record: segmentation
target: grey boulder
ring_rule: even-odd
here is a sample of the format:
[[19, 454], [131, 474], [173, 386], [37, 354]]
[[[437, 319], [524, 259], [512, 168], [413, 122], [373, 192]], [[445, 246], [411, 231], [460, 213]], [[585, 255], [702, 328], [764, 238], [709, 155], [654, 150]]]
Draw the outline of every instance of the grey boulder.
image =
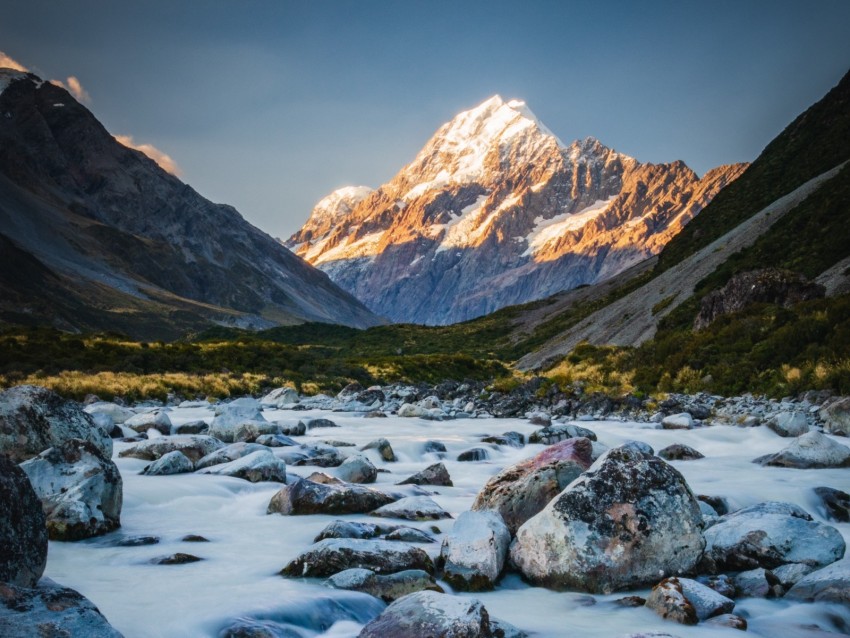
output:
[[412, 570], [406, 570], [390, 574], [378, 574], [371, 570], [359, 568], [351, 568], [335, 574], [325, 581], [325, 585], [337, 589], [342, 589], [363, 592], [388, 602], [392, 601], [412, 593], [425, 590], [434, 591], [442, 593], [443, 589], [435, 582], [433, 576], [425, 571], [416, 569]]
[[336, 470], [336, 476], [343, 481], [351, 483], [365, 484], [374, 483], [377, 477], [377, 468], [365, 456], [353, 456], [346, 459]]
[[493, 589], [502, 572], [511, 540], [511, 533], [498, 513], [490, 511], [466, 511], [459, 516], [450, 533], [445, 537], [441, 548], [440, 559], [444, 574], [443, 579], [456, 589], [471, 591], [484, 591]]
[[175, 450], [164, 455], [143, 469], [140, 473], [144, 475], [153, 476], [173, 475], [175, 474], [188, 473], [194, 471], [194, 466], [191, 460], [183, 453]]
[[824, 423], [824, 427], [827, 432], [846, 436], [850, 436], [850, 397], [842, 397], [828, 403], [820, 409], [819, 415]]
[[802, 435], [793, 440], [791, 444], [776, 453], [757, 458], [753, 461], [761, 465], [802, 469], [833, 468], [840, 467], [850, 467], [850, 448], [815, 430]]
[[664, 618], [678, 622], [682, 624], [692, 625], [711, 617], [729, 613], [735, 608], [735, 602], [712, 589], [694, 580], [683, 578], [672, 577], [663, 580], [653, 588], [646, 601], [646, 607], [651, 609]]
[[154, 411], [139, 413], [126, 420], [123, 425], [137, 432], [146, 432], [151, 429], [156, 430], [165, 435], [171, 434], [172, 424], [168, 413], [163, 410], [152, 410]]
[[766, 423], [767, 427], [774, 431], [778, 435], [784, 437], [797, 437], [809, 431], [809, 426], [805, 414], [798, 412], [783, 411], [772, 418]]
[[267, 451], [266, 447], [262, 445], [254, 443], [239, 442], [228, 445], [219, 442], [218, 446], [214, 448], [208, 453], [196, 461], [196, 469], [200, 470], [217, 465], [231, 462], [253, 453], [260, 451]]
[[550, 445], [568, 439], [581, 437], [596, 441], [597, 437], [594, 432], [586, 428], [573, 424], [556, 424], [542, 428], [532, 433], [529, 437], [529, 443], [541, 443], [546, 445]]
[[786, 593], [785, 597], [798, 600], [832, 602], [850, 605], [850, 560], [843, 560], [811, 573], [802, 578]]
[[288, 563], [281, 571], [281, 575], [291, 577], [327, 577], [352, 568], [364, 568], [379, 574], [387, 574], [414, 569], [433, 574], [434, 566], [430, 557], [422, 549], [403, 543], [380, 540], [346, 539], [325, 539], [315, 544]]
[[0, 454], [0, 583], [7, 583], [20, 587], [32, 587], [40, 578], [45, 568], [48, 548], [48, 536], [45, 517], [40, 500], [31, 485], [26, 474], [13, 462]]
[[302, 479], [285, 486], [271, 498], [267, 512], [288, 515], [329, 514], [336, 515], [362, 513], [366, 513], [397, 500], [393, 497], [379, 491], [356, 485], [342, 485], [324, 484]]
[[426, 496], [412, 496], [399, 499], [393, 502], [383, 506], [371, 512], [373, 516], [420, 521], [427, 520], [436, 520], [446, 518], [451, 518], [451, 515], [430, 498]]
[[176, 435], [172, 436], [152, 438], [138, 443], [120, 452], [118, 457], [131, 457], [150, 461], [154, 461], [171, 452], [179, 451], [189, 458], [193, 463], [197, 463], [204, 457], [225, 446], [222, 442], [212, 437], [204, 435]]
[[199, 474], [209, 474], [243, 479], [253, 483], [265, 481], [282, 483], [286, 483], [286, 464], [266, 449], [262, 449], [230, 462], [216, 465], [199, 470]]
[[453, 486], [450, 476], [444, 464], [440, 462], [431, 465], [419, 472], [398, 483], [398, 485], [405, 485], [409, 484], [418, 485], [424, 485], [445, 486], [449, 487]]

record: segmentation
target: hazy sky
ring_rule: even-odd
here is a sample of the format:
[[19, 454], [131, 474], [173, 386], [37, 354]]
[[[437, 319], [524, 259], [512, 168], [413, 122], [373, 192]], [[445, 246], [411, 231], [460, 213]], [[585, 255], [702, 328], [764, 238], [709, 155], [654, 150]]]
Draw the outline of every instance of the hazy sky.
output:
[[174, 158], [185, 180], [209, 199], [234, 205], [250, 221], [275, 236], [286, 237], [303, 223], [315, 202], [336, 187], [351, 184], [378, 186], [409, 162], [440, 124], [492, 95], [524, 99], [540, 119], [565, 142], [589, 135], [642, 161], [662, 162], [682, 159], [700, 174], [718, 164], [750, 160], [794, 117], [829, 90], [850, 67], [850, 1], [760, 1], [592, 2], [544, 1], [479, 2], [410, 0], [360, 1], [88, 1], [0, 0], [0, 50], [47, 78], [76, 77], [90, 97], [89, 107], [113, 134], [132, 135], [136, 143], [151, 144]]

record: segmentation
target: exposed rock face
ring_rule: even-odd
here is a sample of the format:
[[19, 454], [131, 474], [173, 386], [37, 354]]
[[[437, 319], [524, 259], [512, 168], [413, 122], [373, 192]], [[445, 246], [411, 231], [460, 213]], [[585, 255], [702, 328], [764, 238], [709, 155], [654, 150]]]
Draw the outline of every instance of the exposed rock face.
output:
[[829, 403], [820, 410], [819, 414], [825, 425], [825, 431], [850, 437], [850, 397], [842, 397]]
[[271, 391], [264, 396], [260, 401], [262, 405], [267, 405], [279, 408], [283, 406], [298, 403], [300, 399], [299, 395], [293, 388], [282, 387]]
[[115, 424], [121, 424], [136, 414], [131, 410], [115, 403], [98, 401], [87, 405], [83, 408], [85, 412], [91, 415], [100, 414], [107, 414]]
[[16, 251], [15, 260], [3, 264], [0, 310], [21, 317], [21, 312], [65, 328], [118, 330], [140, 338], [166, 338], [218, 322], [245, 327], [262, 327], [305, 320], [365, 326], [379, 322], [375, 316], [321, 273], [282, 247], [276, 240], [247, 223], [233, 207], [211, 203], [140, 152], [122, 145], [64, 89], [27, 74], [10, 83], [0, 96], [0, 193], [2, 200], [15, 202], [0, 211], [2, 252]]
[[611, 592], [621, 588], [657, 581], [659, 574], [677, 574], [689, 571], [699, 559], [705, 543], [702, 536], [703, 521], [697, 501], [680, 473], [638, 444], [625, 444], [607, 452], [538, 514], [521, 526], [511, 549], [511, 559], [524, 576], [533, 583], [555, 588], [574, 588], [594, 592]]
[[421, 638], [433, 636], [443, 638], [519, 638], [527, 636], [510, 625], [491, 619], [487, 610], [480, 601], [427, 591], [423, 591], [408, 595], [394, 602], [379, 616], [363, 628], [358, 638]]
[[825, 435], [817, 431], [811, 431], [794, 439], [791, 444], [776, 453], [757, 458], [754, 462], [768, 466], [785, 467], [803, 469], [841, 467], [850, 467], [850, 448], [837, 442]]
[[427, 590], [443, 593], [442, 589], [434, 580], [433, 576], [423, 570], [407, 570], [391, 574], [381, 575], [367, 569], [353, 568], [338, 573], [327, 580], [325, 584], [333, 588], [364, 592], [388, 602], [392, 601], [415, 592]]
[[773, 268], [740, 273], [732, 277], [722, 289], [711, 292], [703, 298], [700, 310], [694, 322], [694, 329], [699, 330], [708, 326], [719, 316], [739, 311], [755, 303], [769, 303], [790, 307], [799, 302], [824, 296], [825, 290], [823, 286], [810, 282], [803, 275], [791, 271]]
[[365, 568], [379, 574], [387, 574], [414, 569], [433, 574], [434, 566], [428, 555], [421, 549], [404, 543], [379, 540], [345, 539], [327, 539], [318, 542], [295, 558], [282, 569], [281, 575], [293, 577], [327, 577], [350, 568]]
[[785, 411], [780, 413], [768, 421], [766, 425], [772, 430], [782, 437], [797, 437], [809, 431], [809, 425], [805, 415], [799, 412], [789, 412]]
[[355, 485], [327, 485], [307, 480], [299, 480], [284, 487], [272, 497], [268, 507], [268, 513], [278, 513], [286, 515], [325, 514], [339, 515], [357, 513], [366, 513], [396, 500], [395, 498], [379, 491]]
[[471, 591], [481, 591], [493, 589], [503, 569], [512, 535], [498, 513], [489, 511], [479, 512], [468, 511], [461, 514], [450, 532], [445, 538], [441, 549], [440, 558], [446, 582], [456, 589]]
[[27, 475], [42, 504], [47, 520], [47, 529], [51, 539], [69, 541], [82, 539], [107, 533], [119, 527], [122, 502], [122, 479], [115, 463], [101, 456], [100, 451], [89, 442], [72, 439], [59, 446], [51, 448], [20, 466]]
[[88, 440], [108, 459], [112, 453], [112, 440], [77, 403], [65, 400], [57, 394], [45, 388], [34, 386], [16, 386], [0, 392], [0, 451], [17, 463], [33, 457], [48, 449], [72, 439]]
[[766, 502], [725, 515], [714, 525], [705, 531], [706, 546], [703, 564], [711, 572], [750, 570], [760, 567], [771, 569], [787, 563], [802, 563], [814, 567], [827, 565], [841, 558], [845, 551], [845, 543], [840, 533], [833, 527], [814, 521], [808, 513], [793, 504], [777, 502]]
[[176, 451], [182, 452], [192, 461], [196, 463], [203, 458], [224, 447], [222, 442], [212, 437], [204, 435], [176, 435], [167, 437], [159, 437], [140, 442], [120, 452], [118, 456], [137, 458], [144, 460], [154, 461], [171, 452]]
[[0, 583], [7, 583], [19, 587], [32, 587], [37, 583], [43, 572], [46, 564], [48, 545], [48, 538], [45, 516], [39, 499], [32, 487], [26, 474], [14, 463], [0, 453]]
[[511, 533], [515, 534], [521, 525], [539, 512], [566, 487], [591, 465], [592, 444], [588, 438], [575, 438], [556, 443], [534, 457], [507, 468], [491, 478], [477, 495], [472, 507], [474, 511], [491, 510], [498, 511]]
[[106, 619], [89, 600], [74, 590], [62, 586], [45, 577], [34, 588], [27, 588], [10, 584], [0, 584], [0, 635], [18, 638], [72, 637], [101, 638], [123, 638], [121, 634], [109, 625]]
[[722, 167], [709, 172], [701, 180], [682, 162], [660, 165], [642, 164], [589, 138], [565, 146], [519, 101], [506, 102], [497, 95], [441, 127], [413, 161], [376, 192], [334, 193], [327, 200], [347, 200], [330, 215], [324, 199], [301, 230], [285, 243], [381, 315], [394, 321], [436, 324], [462, 321], [508, 305], [545, 297], [555, 292], [605, 279], [657, 252], [724, 186], [741, 174], [743, 166]]
[[812, 601], [836, 602], [846, 605], [850, 604], [850, 561], [844, 560], [813, 572], [799, 580], [785, 595], [789, 598]]

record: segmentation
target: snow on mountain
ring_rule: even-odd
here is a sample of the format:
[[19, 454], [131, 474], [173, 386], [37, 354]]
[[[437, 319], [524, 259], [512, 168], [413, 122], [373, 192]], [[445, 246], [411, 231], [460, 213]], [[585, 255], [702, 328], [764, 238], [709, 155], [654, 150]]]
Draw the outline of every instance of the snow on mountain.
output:
[[441, 324], [468, 319], [514, 303], [520, 303], [611, 276], [656, 252], [724, 186], [742, 172], [744, 165], [716, 168], [701, 180], [683, 163], [643, 164], [588, 137], [566, 145], [539, 121], [523, 101], [504, 101], [498, 94], [442, 125], [411, 162], [389, 182], [373, 191], [358, 187], [336, 191], [318, 204], [303, 228], [286, 242], [287, 246], [324, 271], [373, 310], [396, 321]]

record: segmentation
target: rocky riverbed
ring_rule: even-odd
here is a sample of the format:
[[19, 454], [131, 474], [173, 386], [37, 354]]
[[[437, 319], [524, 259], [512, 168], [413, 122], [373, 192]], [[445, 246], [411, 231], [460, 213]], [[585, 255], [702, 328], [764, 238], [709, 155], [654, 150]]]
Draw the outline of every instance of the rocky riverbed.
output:
[[[850, 531], [847, 492], [850, 475], [841, 401], [821, 396], [809, 401], [770, 402], [755, 398], [671, 397], [665, 405], [591, 398], [580, 404], [533, 390], [498, 395], [455, 383], [453, 388], [350, 388], [336, 397], [301, 397], [283, 390], [262, 398], [215, 405], [203, 401], [127, 406], [90, 401], [81, 423], [72, 403], [57, 402], [51, 409], [74, 426], [36, 444], [65, 450], [30, 458], [37, 450], [21, 450], [19, 435], [2, 440], [4, 451], [19, 450], [21, 463], [44, 506], [52, 539], [70, 528], [80, 540], [50, 540], [45, 576], [88, 597], [115, 629], [126, 636], [401, 636], [428, 633], [451, 636], [629, 636], [633, 635], [726, 636], [746, 625], [751, 636], [812, 636], [850, 632], [850, 560], [843, 558]], [[50, 497], [45, 469], [75, 462], [88, 464], [82, 475], [100, 482], [74, 494], [115, 507], [115, 485], [121, 489], [120, 529], [87, 515], [88, 527], [73, 526], [69, 497]], [[14, 421], [13, 390], [0, 395], [6, 435]], [[496, 419], [508, 402], [526, 413]], [[6, 593], [7, 613], [0, 612], [0, 629], [15, 610]], [[24, 563], [30, 575], [39, 553], [29, 552]], [[85, 444], [70, 445], [61, 438], [79, 439], [89, 429]], [[52, 596], [44, 578], [40, 598]], [[111, 449], [100, 433], [113, 434]]]

